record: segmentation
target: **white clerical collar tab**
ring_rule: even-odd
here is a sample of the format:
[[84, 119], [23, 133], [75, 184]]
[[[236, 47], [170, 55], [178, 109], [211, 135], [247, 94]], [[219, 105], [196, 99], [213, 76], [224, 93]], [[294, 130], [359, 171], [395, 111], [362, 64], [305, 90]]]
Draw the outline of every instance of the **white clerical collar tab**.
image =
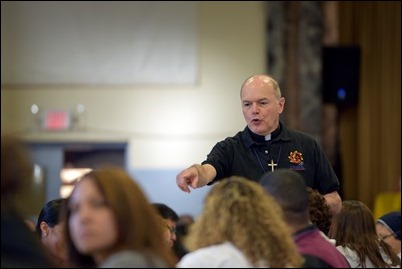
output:
[[265, 141], [267, 141], [271, 140], [271, 134], [269, 134], [265, 136]]

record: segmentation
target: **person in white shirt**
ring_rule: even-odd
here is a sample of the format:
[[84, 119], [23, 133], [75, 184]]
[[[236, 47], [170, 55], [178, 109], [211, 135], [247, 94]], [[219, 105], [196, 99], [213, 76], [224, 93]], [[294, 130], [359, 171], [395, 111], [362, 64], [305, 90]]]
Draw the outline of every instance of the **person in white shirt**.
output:
[[400, 268], [401, 261], [396, 254], [392, 251], [391, 247], [382, 240], [379, 240], [376, 230], [375, 222], [371, 210], [363, 203], [356, 200], [348, 200], [343, 202], [341, 211], [332, 221], [329, 233], [329, 237], [336, 240], [337, 249], [345, 256], [352, 268]]
[[262, 186], [256, 182], [237, 176], [231, 176], [214, 185], [206, 197], [203, 210], [189, 230], [184, 242], [190, 252], [182, 257], [176, 266], [186, 268], [190, 267], [197, 268], [272, 267], [276, 268], [285, 267], [301, 268], [304, 259], [298, 252], [289, 230], [282, 217], [282, 210], [272, 197], [266, 194]]

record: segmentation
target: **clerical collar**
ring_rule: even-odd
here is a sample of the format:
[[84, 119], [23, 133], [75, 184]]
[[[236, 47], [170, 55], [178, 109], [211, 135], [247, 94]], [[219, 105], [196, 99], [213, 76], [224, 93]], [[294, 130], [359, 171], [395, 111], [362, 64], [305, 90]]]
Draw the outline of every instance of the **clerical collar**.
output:
[[253, 140], [258, 143], [260, 143], [271, 140], [271, 139], [275, 139], [280, 133], [281, 128], [279, 123], [279, 125], [278, 128], [271, 133], [265, 136], [262, 136], [254, 133], [250, 130], [249, 130]]

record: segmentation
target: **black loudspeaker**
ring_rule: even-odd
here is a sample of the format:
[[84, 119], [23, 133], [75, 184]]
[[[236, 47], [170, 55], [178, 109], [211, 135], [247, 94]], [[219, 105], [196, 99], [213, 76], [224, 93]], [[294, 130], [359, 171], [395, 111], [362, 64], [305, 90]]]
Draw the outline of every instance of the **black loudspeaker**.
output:
[[323, 51], [322, 79], [322, 95], [324, 103], [333, 103], [341, 108], [357, 106], [358, 100], [360, 69], [360, 48], [355, 46], [352, 47], [348, 46], [338, 46], [334, 47], [323, 47]]

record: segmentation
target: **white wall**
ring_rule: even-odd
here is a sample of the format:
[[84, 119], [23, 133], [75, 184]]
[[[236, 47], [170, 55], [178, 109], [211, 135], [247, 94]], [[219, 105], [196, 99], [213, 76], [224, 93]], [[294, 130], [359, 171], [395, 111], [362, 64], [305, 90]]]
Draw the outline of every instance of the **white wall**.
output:
[[4, 1], [1, 10], [1, 38], [7, 42], [1, 42], [1, 64], [5, 67], [1, 69], [1, 79], [3, 83], [16, 84], [82, 84], [113, 85], [149, 83], [153, 84], [182, 83], [192, 83], [196, 80], [198, 71], [197, 58], [197, 34], [196, 27], [198, 2], [194, 1], [147, 1]]
[[[214, 144], [218, 141], [234, 134], [245, 126], [240, 105], [239, 90], [244, 79], [253, 74], [266, 72], [266, 50], [265, 21], [263, 1], [226, 2], [200, 1], [199, 6], [199, 27], [198, 31], [199, 49], [199, 81], [196, 85], [132, 86], [91, 86], [47, 85], [31, 87], [1, 88], [1, 133], [23, 132], [32, 126], [32, 119], [29, 108], [34, 102], [43, 108], [74, 108], [78, 103], [86, 106], [85, 119], [86, 133], [104, 137], [105, 141], [117, 136], [126, 137], [129, 142], [129, 171], [143, 171], [138, 173], [137, 180], [144, 183], [151, 199], [156, 201], [160, 197], [159, 188], [152, 188], [152, 171], [166, 170], [169, 183], [165, 185], [163, 200], [179, 212], [188, 211], [185, 204], [200, 204], [204, 194], [200, 195], [187, 194], [179, 195], [183, 201], [178, 201], [174, 173], [196, 162], [201, 162]], [[69, 140], [77, 134], [54, 134], [59, 140], [61, 135]], [[53, 135], [46, 134], [46, 139], [52, 140]], [[192, 213], [199, 214], [199, 208]], [[40, 137], [41, 133], [34, 136]]]

